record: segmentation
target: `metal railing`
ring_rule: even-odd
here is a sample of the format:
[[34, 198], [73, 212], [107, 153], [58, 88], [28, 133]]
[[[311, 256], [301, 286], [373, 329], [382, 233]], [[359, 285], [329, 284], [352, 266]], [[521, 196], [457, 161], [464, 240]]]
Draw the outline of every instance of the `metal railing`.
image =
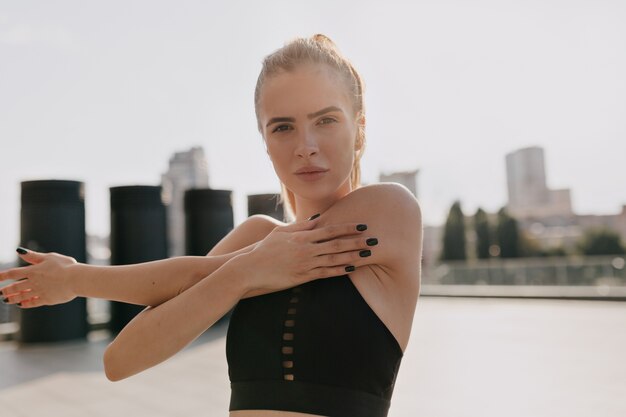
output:
[[520, 258], [462, 261], [446, 262], [423, 269], [422, 283], [437, 285], [541, 285], [580, 286], [611, 285], [626, 286], [626, 261], [624, 256], [591, 256], [585, 257]]

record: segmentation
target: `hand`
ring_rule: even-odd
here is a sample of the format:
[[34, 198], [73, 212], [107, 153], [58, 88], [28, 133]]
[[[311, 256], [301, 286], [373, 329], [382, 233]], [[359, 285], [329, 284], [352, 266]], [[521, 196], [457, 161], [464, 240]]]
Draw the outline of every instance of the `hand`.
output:
[[328, 225], [311, 231], [317, 223], [315, 219], [276, 228], [257, 244], [252, 251], [237, 257], [238, 267], [243, 269], [247, 275], [246, 284], [248, 291], [259, 289], [278, 290], [292, 287], [315, 279], [343, 275], [359, 266], [367, 264], [367, 255], [359, 253], [372, 248], [366, 242], [370, 236], [363, 236], [363, 231], [357, 229], [358, 223], [347, 223]]
[[0, 281], [13, 280], [17, 281], [1, 289], [0, 296], [8, 304], [16, 304], [23, 308], [30, 308], [45, 305], [54, 305], [68, 302], [77, 297], [72, 291], [69, 278], [68, 267], [77, 263], [74, 258], [55, 253], [41, 253], [29, 250], [24, 254], [19, 254], [20, 258], [32, 265], [14, 268], [0, 272]]

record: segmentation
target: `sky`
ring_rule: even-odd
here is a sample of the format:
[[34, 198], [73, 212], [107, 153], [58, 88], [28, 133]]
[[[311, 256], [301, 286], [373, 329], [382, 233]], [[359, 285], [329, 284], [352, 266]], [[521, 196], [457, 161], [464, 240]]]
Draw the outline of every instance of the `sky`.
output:
[[88, 234], [109, 234], [109, 187], [123, 185], [158, 185], [172, 153], [201, 145], [207, 154], [210, 188], [233, 190], [236, 225], [246, 218], [246, 195], [279, 191], [279, 184], [256, 127], [252, 95], [263, 57], [295, 37], [323, 33], [333, 39], [365, 79], [367, 147], [361, 164], [364, 183], [378, 182], [378, 173], [418, 169], [418, 196], [425, 224], [443, 224], [451, 203], [460, 199], [465, 214], [473, 214], [478, 207], [494, 212], [507, 203], [505, 154], [531, 145], [544, 147], [549, 188], [571, 188], [574, 212], [581, 214], [616, 214], [626, 202], [626, 6], [623, 0], [494, 0], [370, 1], [120, 1], [94, 2], [54, 1], [0, 2], [0, 262], [13, 260], [19, 240], [20, 181], [43, 179], [83, 180], [86, 191], [86, 227]]

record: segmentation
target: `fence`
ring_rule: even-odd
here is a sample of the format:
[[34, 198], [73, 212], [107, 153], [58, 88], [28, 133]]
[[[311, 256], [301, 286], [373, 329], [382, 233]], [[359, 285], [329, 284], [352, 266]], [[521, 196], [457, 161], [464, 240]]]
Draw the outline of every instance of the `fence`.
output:
[[422, 283], [437, 285], [545, 285], [578, 286], [613, 285], [626, 286], [625, 256], [594, 256], [588, 257], [519, 258], [515, 259], [497, 259], [447, 262], [424, 269]]

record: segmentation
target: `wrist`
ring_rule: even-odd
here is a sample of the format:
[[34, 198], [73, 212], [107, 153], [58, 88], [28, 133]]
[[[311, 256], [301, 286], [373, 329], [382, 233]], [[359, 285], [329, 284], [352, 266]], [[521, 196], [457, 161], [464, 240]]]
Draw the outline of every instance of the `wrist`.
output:
[[250, 266], [253, 265], [252, 256], [250, 252], [246, 252], [238, 255], [228, 260], [224, 265], [224, 267], [229, 269], [231, 273], [228, 274], [232, 280], [236, 288], [236, 290], [241, 297], [250, 291], [255, 289], [253, 282], [250, 278], [252, 273]]
[[66, 266], [66, 277], [65, 284], [70, 291], [76, 296], [86, 297], [86, 292], [84, 287], [85, 281], [84, 277], [85, 275], [87, 264], [77, 263]]

